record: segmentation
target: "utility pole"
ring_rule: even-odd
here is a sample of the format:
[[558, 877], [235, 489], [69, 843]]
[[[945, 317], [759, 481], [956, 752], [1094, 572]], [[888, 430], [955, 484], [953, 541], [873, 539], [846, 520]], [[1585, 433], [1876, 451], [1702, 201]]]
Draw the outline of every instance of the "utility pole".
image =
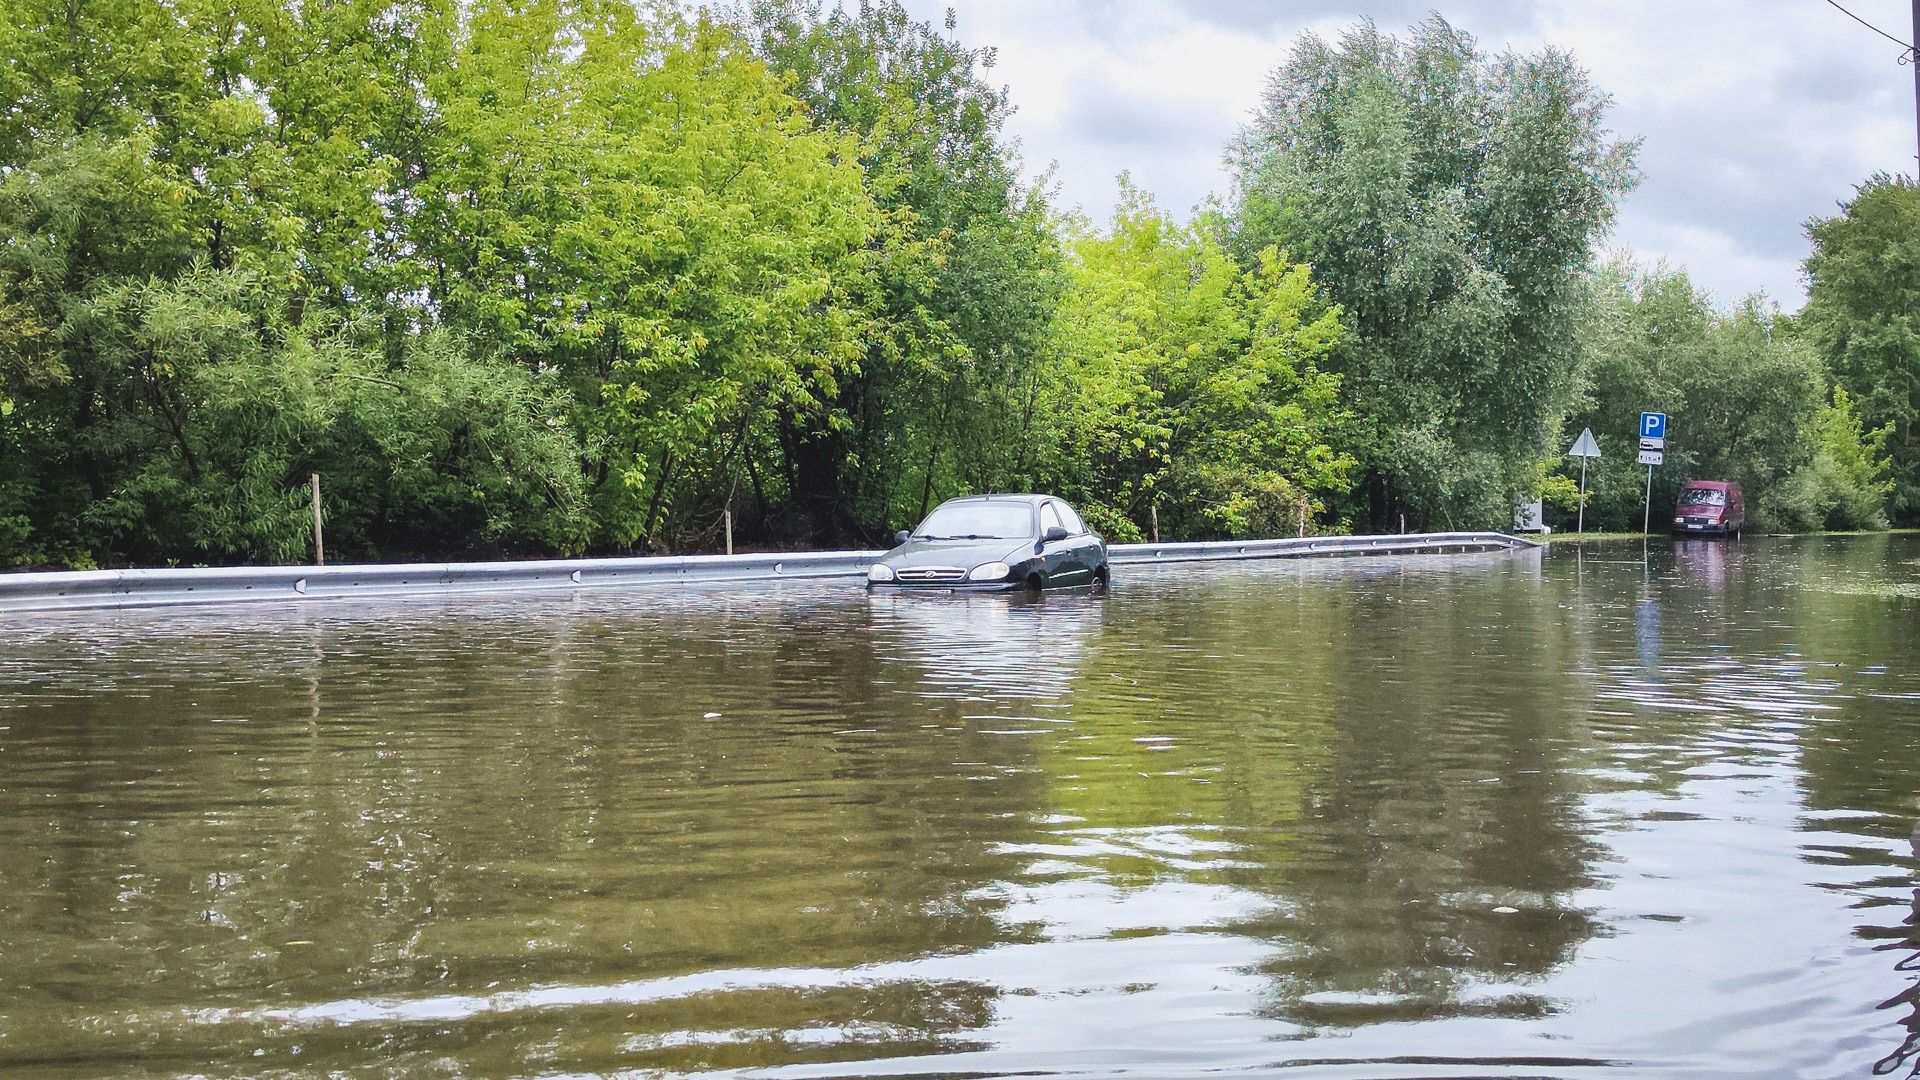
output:
[[[1920, 0], [1912, 0], [1912, 19], [1913, 47], [1909, 54], [1909, 61], [1914, 70], [1915, 87], [1916, 147], [1920, 150]], [[1915, 175], [1916, 181], [1920, 181], [1920, 157], [1916, 157]]]

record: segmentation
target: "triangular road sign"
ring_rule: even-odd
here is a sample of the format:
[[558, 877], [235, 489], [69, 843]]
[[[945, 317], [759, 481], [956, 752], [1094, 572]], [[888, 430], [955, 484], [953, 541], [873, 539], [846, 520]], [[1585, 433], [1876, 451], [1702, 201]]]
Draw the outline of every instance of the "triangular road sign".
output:
[[1581, 434], [1568, 452], [1568, 455], [1586, 458], [1600, 458], [1601, 453], [1591, 429], [1583, 429]]

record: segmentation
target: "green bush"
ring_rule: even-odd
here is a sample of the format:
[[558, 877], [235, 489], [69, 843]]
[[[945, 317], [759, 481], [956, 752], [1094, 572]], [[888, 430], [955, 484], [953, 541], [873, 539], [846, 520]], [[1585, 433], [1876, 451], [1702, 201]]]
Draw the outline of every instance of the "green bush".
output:
[[1834, 387], [1831, 402], [1821, 408], [1813, 426], [1813, 460], [1757, 502], [1755, 517], [1759, 527], [1799, 531], [1814, 529], [1849, 530], [1876, 530], [1888, 527], [1887, 501], [1894, 488], [1887, 446], [1893, 431], [1892, 424], [1865, 433], [1852, 396], [1842, 387]]

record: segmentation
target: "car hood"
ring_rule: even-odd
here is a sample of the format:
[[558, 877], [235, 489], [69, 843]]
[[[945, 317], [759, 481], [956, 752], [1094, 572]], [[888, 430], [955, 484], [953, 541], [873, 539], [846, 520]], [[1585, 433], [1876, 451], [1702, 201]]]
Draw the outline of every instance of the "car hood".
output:
[[1035, 539], [1019, 540], [1000, 539], [986, 540], [926, 540], [914, 539], [888, 552], [878, 561], [894, 569], [930, 566], [952, 566], [969, 569], [984, 563], [999, 561], [1014, 563], [1032, 556]]

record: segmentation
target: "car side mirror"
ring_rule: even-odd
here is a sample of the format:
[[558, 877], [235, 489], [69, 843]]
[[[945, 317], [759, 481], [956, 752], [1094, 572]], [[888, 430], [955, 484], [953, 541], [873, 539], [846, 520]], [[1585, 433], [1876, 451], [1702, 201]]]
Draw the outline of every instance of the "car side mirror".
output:
[[1053, 542], [1067, 539], [1070, 535], [1067, 529], [1061, 526], [1054, 526], [1045, 530], [1043, 537], [1044, 542]]
[[911, 533], [907, 530], [899, 530], [894, 537], [895, 545], [897, 546], [906, 544], [911, 539]]

